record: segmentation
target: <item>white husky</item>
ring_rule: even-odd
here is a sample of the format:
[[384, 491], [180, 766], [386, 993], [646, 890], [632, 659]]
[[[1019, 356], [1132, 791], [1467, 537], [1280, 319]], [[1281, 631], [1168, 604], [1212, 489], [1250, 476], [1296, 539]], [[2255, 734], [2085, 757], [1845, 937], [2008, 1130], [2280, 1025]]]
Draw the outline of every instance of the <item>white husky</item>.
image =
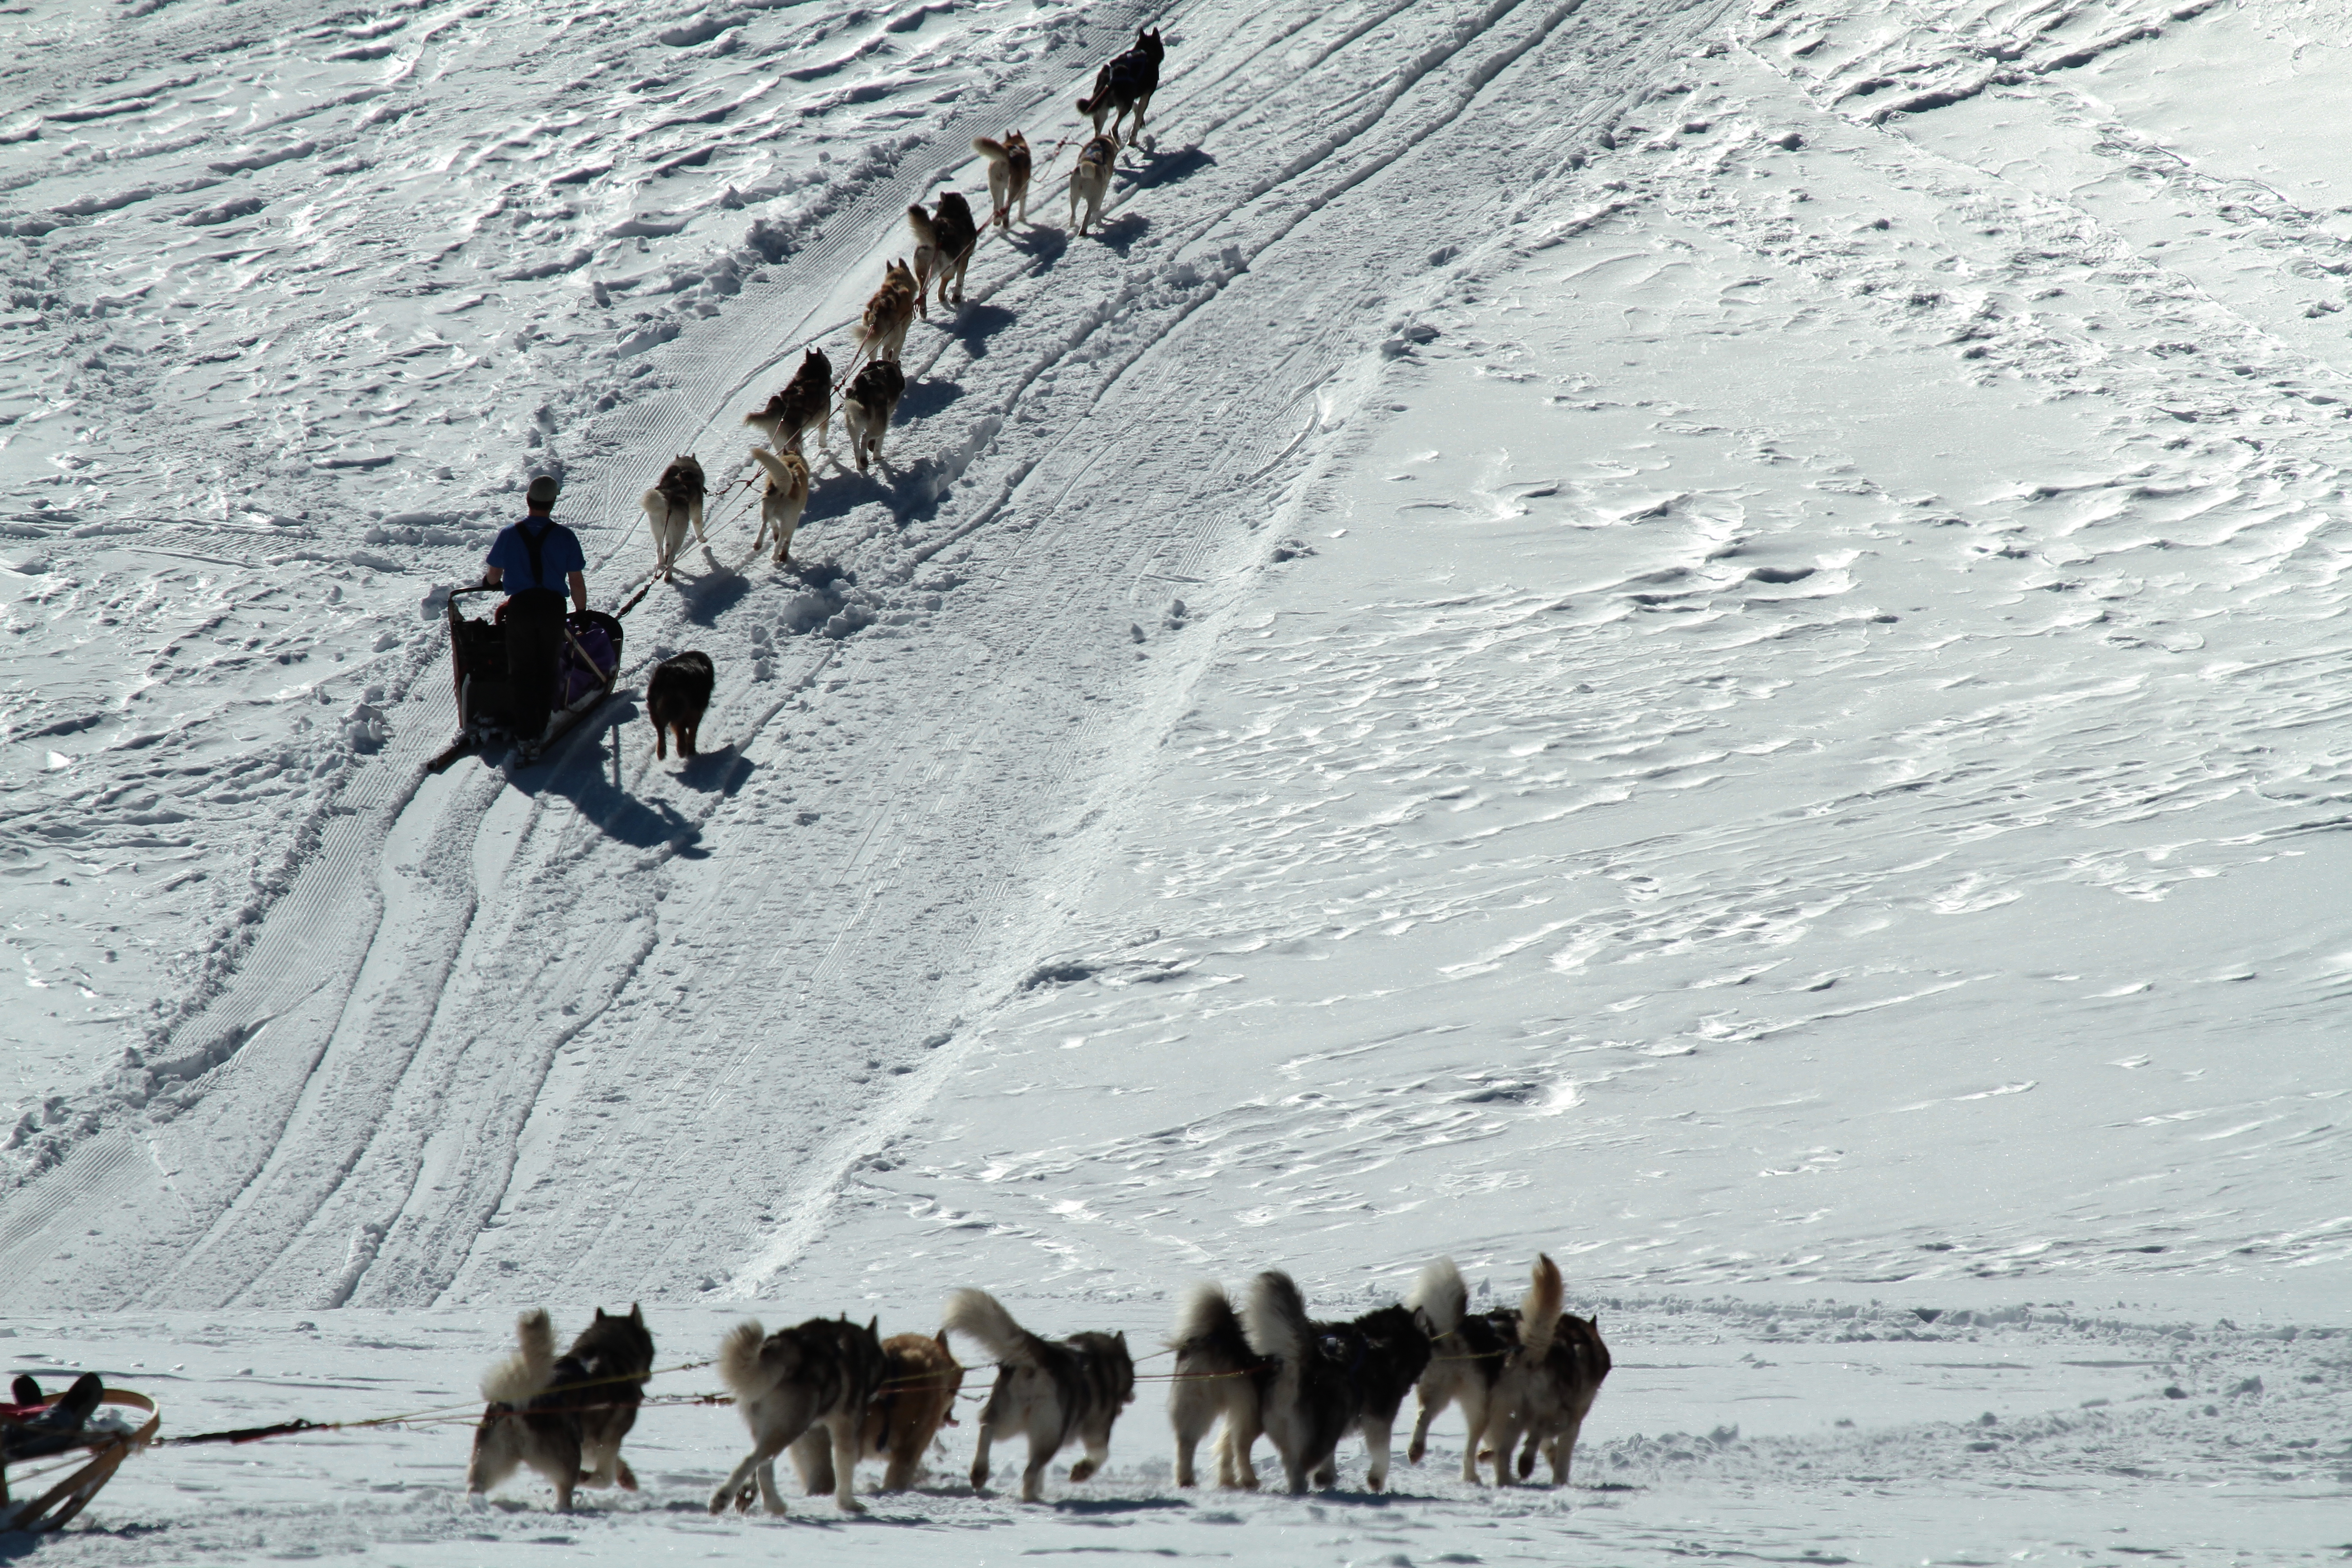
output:
[[689, 522], [697, 541], [704, 540], [705, 475], [697, 459], [691, 455], [679, 455], [666, 468], [655, 487], [645, 492], [640, 502], [647, 516], [656, 552], [656, 574], [666, 580], [671, 576], [677, 556], [684, 547]]
[[[1070, 185], [1070, 225], [1084, 237], [1089, 225], [1101, 222], [1101, 206], [1108, 193], [1117, 144], [1111, 137], [1098, 134], [1086, 143], [1072, 172]], [[1082, 222], [1078, 213], [1082, 203], [1087, 206], [1087, 218]]]
[[772, 559], [778, 564], [788, 563], [791, 543], [810, 494], [811, 481], [808, 462], [795, 447], [780, 455], [756, 447], [750, 454], [766, 472], [767, 481], [761, 505], [761, 526], [753, 546], [755, 554], [772, 530], [776, 540]]

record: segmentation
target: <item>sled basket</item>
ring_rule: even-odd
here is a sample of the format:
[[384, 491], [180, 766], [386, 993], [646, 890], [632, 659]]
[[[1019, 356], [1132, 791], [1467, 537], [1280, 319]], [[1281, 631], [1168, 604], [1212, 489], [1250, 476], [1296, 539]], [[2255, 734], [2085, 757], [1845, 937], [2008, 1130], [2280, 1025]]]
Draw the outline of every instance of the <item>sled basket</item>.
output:
[[509, 674], [503, 602], [494, 613], [478, 618], [466, 616], [461, 599], [501, 590], [478, 586], [452, 591], [446, 607], [459, 732], [450, 748], [426, 765], [439, 773], [465, 751], [495, 734], [549, 746], [611, 693], [619, 670], [624, 640], [623, 626], [616, 617], [596, 610], [567, 613], [548, 731], [539, 737], [520, 737], [513, 733], [514, 701]]
[[[131, 1430], [78, 1431], [56, 1433], [54, 1441], [36, 1443], [28, 1452], [22, 1447], [26, 1428], [11, 1427], [9, 1436], [16, 1440], [0, 1461], [0, 1536], [12, 1532], [38, 1533], [60, 1530], [87, 1506], [131, 1454], [149, 1445], [160, 1426], [160, 1411], [148, 1395], [110, 1388], [100, 1397], [100, 1405], [131, 1412], [137, 1423]], [[5, 1468], [34, 1469], [37, 1483], [64, 1467], [67, 1472], [46, 1489], [23, 1499], [12, 1497]], [[55, 1397], [29, 1409], [45, 1409], [57, 1402]]]

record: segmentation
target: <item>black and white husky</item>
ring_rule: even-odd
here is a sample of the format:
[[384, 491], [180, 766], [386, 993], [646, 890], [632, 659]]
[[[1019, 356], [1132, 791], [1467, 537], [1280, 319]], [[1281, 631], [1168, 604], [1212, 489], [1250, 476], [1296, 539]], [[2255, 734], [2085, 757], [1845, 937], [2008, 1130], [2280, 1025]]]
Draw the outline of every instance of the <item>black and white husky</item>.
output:
[[1360, 1432], [1370, 1455], [1367, 1485], [1376, 1492], [1385, 1485], [1395, 1414], [1432, 1359], [1432, 1342], [1455, 1326], [1446, 1313], [1450, 1296], [1443, 1279], [1457, 1271], [1448, 1258], [1425, 1268], [1412, 1294], [1415, 1305], [1393, 1304], [1344, 1323], [1311, 1321], [1295, 1281], [1286, 1273], [1271, 1270], [1256, 1277], [1242, 1318], [1248, 1343], [1258, 1354], [1279, 1363], [1259, 1402], [1264, 1430], [1282, 1459], [1288, 1489], [1295, 1493], [1336, 1482], [1336, 1447], [1349, 1432]]
[[963, 1334], [980, 1343], [999, 1367], [998, 1377], [980, 1417], [971, 1482], [976, 1490], [987, 1485], [992, 1441], [1025, 1434], [1029, 1444], [1021, 1500], [1040, 1501], [1042, 1477], [1048, 1463], [1073, 1439], [1082, 1444], [1086, 1458], [1071, 1467], [1070, 1480], [1084, 1481], [1106, 1462], [1113, 1423], [1134, 1396], [1134, 1371], [1123, 1333], [1078, 1332], [1060, 1341], [1047, 1341], [1021, 1327], [992, 1295], [976, 1289], [961, 1289], [950, 1295], [942, 1322], [943, 1331]]
[[555, 1355], [553, 1324], [544, 1309], [524, 1312], [517, 1321], [518, 1350], [493, 1367], [481, 1383], [488, 1406], [476, 1431], [467, 1473], [468, 1491], [481, 1493], [499, 1485], [520, 1467], [529, 1466], [554, 1485], [558, 1510], [570, 1510], [575, 1485], [637, 1489], [637, 1480], [620, 1454], [621, 1443], [634, 1425], [645, 1382], [651, 1374], [655, 1343], [635, 1304], [625, 1318], [597, 1310], [593, 1320], [562, 1357]]
[[716, 1515], [728, 1508], [751, 1509], [755, 1477], [758, 1495], [771, 1515], [788, 1511], [774, 1479], [773, 1459], [789, 1447], [805, 1486], [829, 1444], [835, 1502], [845, 1512], [864, 1512], [852, 1490], [861, 1426], [868, 1403], [887, 1376], [887, 1363], [873, 1323], [859, 1325], [844, 1319], [814, 1319], [768, 1335], [757, 1321], [745, 1321], [722, 1341], [718, 1359], [719, 1377], [734, 1394], [738, 1409], [753, 1435], [754, 1447], [711, 1498], [709, 1510]]

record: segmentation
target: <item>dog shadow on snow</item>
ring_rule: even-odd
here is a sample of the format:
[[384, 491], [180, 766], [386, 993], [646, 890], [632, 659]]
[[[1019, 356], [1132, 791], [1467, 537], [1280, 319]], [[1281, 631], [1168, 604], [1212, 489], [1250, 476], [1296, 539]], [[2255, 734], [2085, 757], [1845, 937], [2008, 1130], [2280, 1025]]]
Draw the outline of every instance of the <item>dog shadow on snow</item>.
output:
[[1216, 164], [1216, 160], [1199, 146], [1193, 145], [1161, 153], [1155, 151], [1142, 154], [1139, 165], [1129, 165], [1124, 171], [1129, 176], [1129, 190], [1154, 188], [1183, 180]]
[[[555, 796], [570, 801], [580, 816], [614, 841], [642, 849], [668, 848], [684, 859], [704, 859], [709, 852], [701, 844], [702, 830], [667, 801], [640, 799], [626, 787], [625, 775], [633, 747], [651, 750], [653, 736], [635, 702], [617, 696], [598, 710], [591, 735], [569, 737], [544, 776], [533, 777], [531, 771], [509, 774], [513, 786], [537, 797]], [[670, 775], [685, 787], [705, 795], [734, 795], [756, 767], [730, 743], [678, 764]]]
[[[989, 340], [1014, 321], [1014, 313], [1007, 308], [989, 302], [967, 302], [960, 307], [951, 322], [942, 323], [946, 334], [957, 340], [974, 361], [987, 356]], [[928, 383], [908, 386], [899, 406], [903, 417], [919, 386]]]
[[701, 563], [709, 568], [698, 575], [678, 574], [670, 584], [677, 591], [686, 620], [697, 626], [714, 627], [719, 616], [733, 607], [752, 590], [747, 578], [722, 566], [708, 544], [696, 546]]
[[1108, 218], [1094, 228], [1087, 237], [1087, 242], [1098, 243], [1115, 251], [1123, 258], [1127, 258], [1133, 244], [1150, 230], [1150, 223], [1143, 215], [1129, 212]]

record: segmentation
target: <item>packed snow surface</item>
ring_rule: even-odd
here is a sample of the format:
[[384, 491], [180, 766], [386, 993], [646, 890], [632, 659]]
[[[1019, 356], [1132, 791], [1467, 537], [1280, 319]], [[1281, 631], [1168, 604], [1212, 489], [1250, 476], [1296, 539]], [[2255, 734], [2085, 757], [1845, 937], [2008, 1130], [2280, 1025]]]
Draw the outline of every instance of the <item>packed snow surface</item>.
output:
[[[2347, 601], [2352, 11], [2340, 2], [1431, 0], [626, 6], [31, 0], [0, 63], [0, 1337], [16, 1371], [100, 1370], [162, 1400], [168, 1431], [439, 1411], [435, 1423], [146, 1454], [42, 1561], [181, 1564], [330, 1553], [414, 1563], [585, 1560], [1206, 1555], [1260, 1563], [2309, 1561], [2352, 1542], [2352, 1257]], [[726, 1327], [843, 1312], [928, 1330], [950, 1287], [984, 1285], [1044, 1332], [1119, 1329], [1150, 1352], [1191, 1281], [1287, 1268], [1327, 1316], [1366, 1310], [1449, 1253], [1486, 1305], [1513, 1301], [1543, 1249], [1615, 1353], [1567, 1489], [1464, 1486], [1457, 1417], [1376, 1496], [1351, 1440], [1336, 1492], [1310, 1499], [1176, 1489], [1160, 1382], [1145, 1382], [1101, 1475], [1030, 1507], [967, 1488], [973, 1403], [916, 1492], [748, 1521], [703, 1511], [747, 1437], [730, 1411], [662, 1404], [629, 1440], [643, 1487], [554, 1517], [535, 1480], [466, 1496], [469, 1401], [522, 1307], [646, 1306], [669, 1396], [699, 1394]], [[789, 568], [755, 558], [740, 491], [714, 500], [709, 541], [631, 612], [622, 692], [532, 769], [493, 750], [425, 774], [456, 725], [441, 611], [538, 471], [559, 473], [601, 606], [642, 585], [652, 554], [635, 498], [676, 452], [740, 478], [751, 410], [820, 342], [838, 368], [913, 199], [985, 187], [970, 140], [1013, 127], [1038, 150], [1029, 222], [982, 240], [963, 305], [916, 323], [883, 470], [824, 459]], [[1065, 231], [1077, 95], [1146, 22], [1168, 38], [1164, 79], [1096, 236]], [[720, 672], [701, 758], [656, 763], [635, 696], [654, 658], [693, 647]]]

